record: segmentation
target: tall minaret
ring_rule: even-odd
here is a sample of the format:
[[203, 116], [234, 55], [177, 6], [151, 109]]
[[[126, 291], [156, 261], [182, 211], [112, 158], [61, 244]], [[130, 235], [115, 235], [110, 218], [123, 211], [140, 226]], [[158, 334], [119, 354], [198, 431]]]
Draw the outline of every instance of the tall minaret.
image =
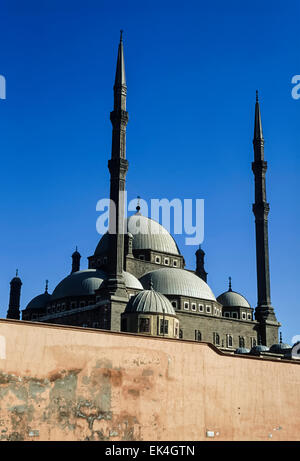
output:
[[268, 238], [268, 222], [269, 204], [266, 197], [266, 177], [267, 163], [264, 159], [264, 141], [259, 103], [258, 98], [258, 92], [256, 92], [255, 120], [253, 146], [254, 148], [254, 160], [252, 167], [255, 179], [255, 202], [253, 205], [253, 212], [255, 216], [256, 240], [257, 285], [257, 294], [258, 298], [257, 305], [255, 312], [255, 318], [260, 324], [260, 335], [263, 344], [268, 345], [278, 342], [278, 323], [271, 303], [270, 286], [269, 253]]
[[7, 313], [7, 318], [10, 319], [20, 319], [20, 299], [22, 282], [20, 278], [18, 276], [18, 269], [16, 272], [16, 276], [11, 280], [10, 285], [10, 290], [9, 307]]
[[118, 51], [117, 63], [114, 87], [114, 109], [109, 116], [113, 127], [112, 136], [112, 147], [111, 158], [108, 163], [110, 174], [110, 198], [114, 205], [110, 207], [109, 230], [109, 237], [108, 278], [106, 286], [108, 290], [109, 294], [123, 297], [127, 296], [123, 275], [124, 263], [124, 239], [125, 215], [124, 211], [125, 199], [125, 180], [128, 167], [128, 162], [126, 159], [126, 128], [128, 121], [128, 113], [126, 110], [126, 102], [127, 88], [126, 83], [122, 31], [121, 32], [120, 41]]

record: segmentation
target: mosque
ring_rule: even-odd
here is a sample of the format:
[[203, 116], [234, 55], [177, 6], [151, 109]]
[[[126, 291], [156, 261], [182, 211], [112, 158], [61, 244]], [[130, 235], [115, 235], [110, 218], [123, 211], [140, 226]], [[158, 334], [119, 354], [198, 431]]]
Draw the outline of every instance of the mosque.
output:
[[[138, 206], [135, 214], [125, 220], [122, 199], [128, 167], [126, 156], [126, 126], [128, 122], [128, 113], [126, 109], [126, 98], [127, 94], [122, 33], [121, 32], [114, 85], [114, 108], [110, 115], [112, 126], [112, 151], [108, 166], [110, 174], [110, 199], [114, 201], [116, 209], [116, 233], [107, 233], [102, 236], [93, 255], [88, 257], [88, 269], [80, 270], [81, 255], [77, 250], [73, 253], [71, 272], [59, 283], [51, 294], [46, 283], [45, 292], [33, 298], [22, 312], [22, 320], [127, 332], [184, 340], [203, 341], [212, 343], [224, 352], [242, 354], [268, 355], [283, 358], [290, 356], [291, 347], [278, 339], [278, 330], [280, 326], [271, 303], [270, 290], [268, 235], [268, 220], [269, 206], [266, 196], [266, 177], [267, 163], [264, 159], [264, 144], [259, 101], [256, 95], [254, 134], [254, 160], [252, 165], [255, 181], [255, 202], [253, 206], [256, 232], [257, 305], [254, 309], [243, 295], [233, 290], [230, 278], [228, 290], [216, 297], [207, 282], [204, 260], [205, 254], [202, 248], [197, 249], [195, 270], [186, 270], [184, 258], [171, 234], [156, 221], [142, 215]], [[20, 319], [20, 299], [22, 283], [17, 273], [10, 283], [11, 287], [7, 318]], [[140, 232], [133, 235], [130, 231], [133, 226], [139, 226]]]

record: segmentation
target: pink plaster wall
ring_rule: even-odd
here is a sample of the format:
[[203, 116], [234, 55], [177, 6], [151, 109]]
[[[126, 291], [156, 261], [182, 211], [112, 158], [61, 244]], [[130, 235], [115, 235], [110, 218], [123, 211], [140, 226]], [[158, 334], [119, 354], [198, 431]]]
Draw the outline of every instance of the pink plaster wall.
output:
[[[164, 440], [168, 441], [217, 440], [299, 440], [300, 418], [300, 363], [223, 355], [210, 344], [187, 341], [152, 338], [129, 334], [8, 320], [0, 320], [0, 440]], [[213, 431], [214, 437], [207, 437], [207, 431]]]

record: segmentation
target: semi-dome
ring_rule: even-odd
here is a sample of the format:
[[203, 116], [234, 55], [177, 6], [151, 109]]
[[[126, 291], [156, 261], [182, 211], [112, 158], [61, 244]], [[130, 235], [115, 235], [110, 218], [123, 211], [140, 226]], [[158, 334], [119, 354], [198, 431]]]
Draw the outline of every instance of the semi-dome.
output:
[[[127, 219], [127, 227], [126, 231], [133, 236], [132, 246], [133, 250], [141, 250], [152, 249], [150, 250], [176, 255], [180, 255], [180, 252], [174, 239], [166, 229], [157, 222], [138, 213], [136, 213]], [[102, 236], [93, 255], [97, 256], [108, 253], [109, 247], [109, 234], [107, 233]]]
[[249, 308], [251, 307], [249, 303], [246, 299], [245, 297], [238, 293], [231, 290], [228, 291], [223, 293], [219, 296], [217, 297], [217, 301], [225, 307], [244, 307]]
[[33, 298], [28, 304], [26, 308], [26, 310], [32, 309], [36, 309], [45, 308], [51, 298], [51, 295], [47, 292], [44, 293], [39, 295]]
[[100, 270], [94, 269], [88, 269], [75, 272], [71, 274], [62, 280], [56, 287], [52, 295], [51, 300], [61, 299], [67, 297], [72, 297], [88, 295], [92, 295], [101, 285], [103, 281], [107, 276], [105, 272]]
[[[107, 273], [101, 270], [95, 269], [88, 269], [75, 272], [68, 276], [59, 283], [53, 292], [51, 300], [61, 299], [67, 297], [71, 297], [93, 295], [95, 291], [99, 289], [103, 281], [107, 279]], [[142, 290], [143, 287], [138, 279], [133, 275], [124, 271], [123, 273], [125, 284], [127, 288]]]
[[170, 315], [176, 315], [173, 307], [168, 299], [163, 295], [153, 290], [143, 290], [134, 296], [130, 298], [130, 299], [125, 309], [125, 313], [156, 313]]
[[165, 295], [179, 295], [203, 299], [213, 301], [217, 301], [210, 287], [199, 277], [192, 272], [183, 269], [173, 268], [162, 268], [147, 273], [140, 278], [141, 283], [145, 289], [151, 288], [151, 284], [153, 284], [153, 289]]

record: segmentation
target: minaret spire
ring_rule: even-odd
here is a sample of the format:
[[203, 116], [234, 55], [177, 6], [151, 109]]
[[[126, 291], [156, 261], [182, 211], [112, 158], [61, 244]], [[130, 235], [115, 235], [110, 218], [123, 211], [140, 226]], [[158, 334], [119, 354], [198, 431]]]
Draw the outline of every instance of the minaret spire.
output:
[[[253, 145], [254, 149], [254, 160], [252, 167], [255, 179], [255, 202], [253, 205], [253, 212], [255, 216], [256, 240], [257, 285], [257, 290], [258, 300], [255, 315], [256, 320], [260, 322], [261, 326], [261, 339], [264, 345], [277, 343], [278, 339], [278, 323], [271, 303], [270, 284], [269, 254], [268, 237], [268, 224], [269, 204], [266, 197], [266, 179], [267, 163], [264, 159], [264, 139], [263, 135], [260, 108], [258, 97], [258, 92], [256, 92], [255, 116]], [[277, 328], [267, 328], [267, 323], [273, 324]]]
[[[120, 41], [118, 51], [117, 64], [116, 68], [115, 81], [114, 88], [121, 87], [119, 86], [124, 86], [126, 87], [125, 64], [124, 58], [123, 39], [123, 32], [121, 29], [120, 34]], [[125, 105], [126, 103], [126, 97], [125, 99]], [[125, 109], [126, 111], [126, 106]]]
[[[259, 101], [258, 95], [258, 91], [256, 89], [256, 95], [255, 114], [254, 134], [254, 138], [253, 143], [256, 141], [257, 143], [262, 142], [263, 145], [264, 143], [264, 139], [263, 135], [261, 117]], [[261, 154], [261, 151], [261, 150], [258, 150], [257, 154]], [[263, 153], [263, 149], [262, 150], [262, 154], [264, 154]], [[262, 155], [262, 160], [264, 156]]]
[[125, 215], [124, 211], [125, 199], [125, 181], [128, 168], [128, 162], [126, 159], [126, 128], [128, 121], [128, 113], [126, 110], [126, 102], [127, 90], [125, 74], [124, 52], [123, 45], [123, 32], [121, 31], [118, 53], [114, 89], [114, 109], [109, 116], [113, 127], [112, 136], [112, 147], [111, 158], [108, 163], [111, 178], [110, 183], [110, 200], [114, 204], [110, 209], [109, 232], [109, 254], [108, 267], [109, 277], [107, 281], [108, 292], [112, 295], [116, 295], [127, 298], [127, 294], [123, 277], [124, 261], [124, 249]]

